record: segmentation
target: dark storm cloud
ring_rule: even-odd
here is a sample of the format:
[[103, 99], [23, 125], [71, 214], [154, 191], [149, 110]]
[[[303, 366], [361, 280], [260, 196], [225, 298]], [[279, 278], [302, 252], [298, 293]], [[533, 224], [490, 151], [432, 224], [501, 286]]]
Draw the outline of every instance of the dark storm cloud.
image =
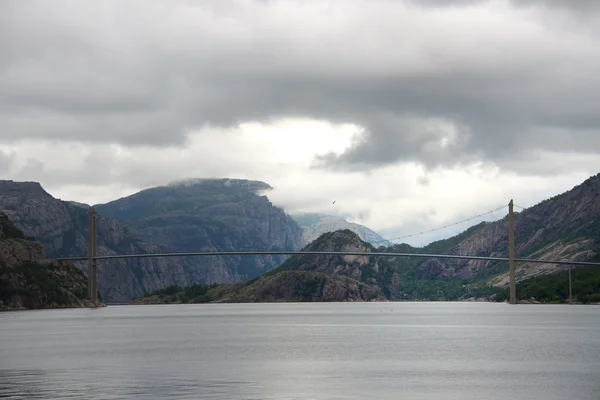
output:
[[[526, 1], [539, 12], [531, 15], [521, 2], [518, 7], [483, 1], [420, 2], [418, 6], [396, 1], [374, 3], [348, 0], [341, 2], [242, 1], [196, 3], [184, 1], [156, 2], [5, 1], [0, 4], [0, 138], [6, 140], [37, 138], [159, 146], [183, 144], [187, 131], [209, 125], [229, 127], [250, 120], [266, 121], [280, 117], [309, 117], [356, 124], [365, 130], [343, 154], [325, 154], [316, 160], [319, 166], [341, 169], [367, 169], [403, 161], [415, 161], [431, 167], [485, 159], [507, 164], [511, 156], [532, 148], [600, 153], [599, 75], [600, 65], [596, 1]], [[556, 21], [557, 9], [585, 10], [587, 17], [583, 23]], [[499, 12], [485, 12], [484, 7], [500, 7]], [[443, 12], [427, 13], [435, 7]]]

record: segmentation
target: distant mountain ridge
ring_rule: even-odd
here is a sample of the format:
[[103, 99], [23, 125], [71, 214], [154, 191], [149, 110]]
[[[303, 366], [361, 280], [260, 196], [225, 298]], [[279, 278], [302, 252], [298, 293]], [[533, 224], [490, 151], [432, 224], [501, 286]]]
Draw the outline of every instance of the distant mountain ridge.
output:
[[[273, 206], [266, 196], [257, 193], [270, 189], [269, 185], [263, 182], [237, 179], [199, 179], [172, 183], [165, 186], [151, 188], [108, 203], [94, 206], [97, 212], [121, 222], [134, 230], [139, 237], [149, 243], [168, 246], [177, 252], [251, 250], [297, 250], [302, 246], [301, 231], [295, 221], [280, 208]], [[276, 267], [288, 257], [285, 256], [227, 256], [217, 258], [189, 259], [194, 263], [229, 272], [230, 276], [223, 275], [219, 282], [232, 282], [250, 279]]]
[[324, 233], [347, 229], [357, 234], [364, 241], [378, 247], [383, 246], [388, 247], [394, 244], [387, 240], [377, 233], [365, 226], [359, 224], [346, 221], [344, 218], [320, 213], [299, 213], [297, 214], [292, 214], [292, 217], [302, 229], [303, 240], [305, 244], [312, 242]]

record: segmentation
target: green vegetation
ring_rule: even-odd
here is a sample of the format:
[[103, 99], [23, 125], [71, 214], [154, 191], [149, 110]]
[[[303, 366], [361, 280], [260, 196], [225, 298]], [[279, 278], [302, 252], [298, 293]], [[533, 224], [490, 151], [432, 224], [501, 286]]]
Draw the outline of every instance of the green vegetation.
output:
[[320, 276], [315, 274], [306, 278], [303, 283], [303, 285], [295, 286], [293, 289], [293, 295], [299, 297], [303, 301], [311, 301], [314, 297], [314, 295], [322, 290], [326, 282], [326, 276]]
[[[148, 294], [144, 294], [143, 298], [151, 298], [153, 297], [161, 303], [180, 303], [184, 304], [189, 303], [207, 303], [216, 299], [215, 293], [214, 289], [224, 285], [213, 284], [207, 285], [196, 284], [188, 287], [181, 287], [176, 285], [172, 285], [160, 290], [155, 291]], [[133, 299], [135, 301], [142, 298]]]
[[71, 264], [39, 263], [32, 260], [12, 267], [0, 267], [0, 308], [39, 308], [73, 306], [83, 305], [87, 296], [87, 281], [85, 276]]
[[[544, 303], [566, 303], [568, 300], [568, 271], [564, 271], [557, 274], [539, 276], [527, 279], [517, 284], [517, 297], [524, 300], [533, 298], [538, 301]], [[572, 287], [573, 301], [586, 304], [591, 303], [600, 303], [600, 268], [596, 267], [585, 267], [572, 270]], [[504, 289], [494, 298], [498, 301], [506, 301], [509, 295], [508, 289]]]
[[[60, 305], [65, 304], [69, 304], [70, 298], [67, 292], [62, 286], [54, 273], [54, 267], [33, 262], [29, 262], [20, 265], [14, 268], [14, 273], [21, 275], [28, 285], [19, 287], [5, 286], [0, 287], [0, 300], [7, 300], [13, 295], [17, 294], [31, 297], [42, 294], [47, 298], [48, 302]], [[82, 298], [85, 297], [85, 293], [78, 293]]]
[[181, 216], [192, 215], [210, 207], [223, 207], [227, 204], [247, 202], [262, 202], [260, 196], [255, 195], [259, 191], [269, 189], [269, 185], [263, 182], [221, 179], [201, 180], [189, 184], [183, 183], [147, 189], [130, 196], [108, 203], [94, 206], [100, 214], [112, 217], [121, 221], [139, 223], [149, 217], [165, 215]]
[[454, 301], [471, 298], [485, 298], [487, 299], [496, 294], [502, 292], [502, 289], [497, 288], [483, 284], [474, 284], [469, 280], [459, 279], [456, 278], [452, 279], [416, 280], [403, 282], [400, 289], [415, 300], [436, 301]]
[[[502, 289], [490, 286], [483, 280], [474, 278], [469, 279], [453, 278], [422, 279], [418, 277], [418, 268], [428, 259], [420, 257], [378, 257], [376, 252], [393, 252], [413, 254], [432, 253], [447, 253], [457, 246], [461, 241], [485, 227], [489, 223], [483, 222], [456, 236], [448, 239], [434, 242], [422, 248], [416, 248], [406, 244], [398, 244], [387, 248], [381, 247], [377, 249], [359, 239], [356, 234], [348, 230], [342, 230], [323, 234], [305, 249], [312, 251], [321, 251], [326, 248], [340, 251], [344, 247], [361, 246], [365, 247], [365, 251], [372, 251], [373, 255], [369, 257], [369, 263], [360, 267], [361, 281], [378, 286], [386, 298], [393, 300], [404, 299], [408, 298], [417, 300], [436, 301], [441, 300], [452, 301], [469, 298], [489, 298], [500, 293]], [[290, 258], [278, 268], [266, 274], [266, 276], [278, 274], [283, 271], [287, 271], [317, 267], [319, 261], [314, 256], [302, 255]], [[346, 265], [344, 259], [340, 256], [328, 256], [323, 262], [329, 261], [338, 266]], [[395, 275], [399, 281], [399, 290], [393, 288], [393, 279]]]
[[[51, 263], [38, 260], [42, 253], [42, 246], [24, 235], [19, 229], [14, 226], [5, 214], [0, 213], [0, 244], [3, 248], [0, 252], [0, 309], [30, 309], [54, 307], [62, 307], [83, 306], [87, 301], [87, 280], [84, 274], [70, 263]], [[96, 305], [102, 305], [99, 301]]]
[[[419, 278], [418, 269], [426, 259], [418, 257], [379, 257], [373, 246], [360, 240], [356, 234], [346, 229], [324, 234], [304, 249], [311, 251], [335, 251], [348, 250], [372, 252], [371, 256], [356, 261], [335, 255], [304, 255], [291, 257], [278, 268], [243, 284], [206, 286], [196, 285], [186, 288], [174, 286], [149, 294], [157, 303], [204, 303], [214, 301], [328, 301], [325, 293], [331, 293], [332, 288], [343, 290], [341, 299], [356, 299], [369, 300], [379, 298], [394, 300], [457, 301], [471, 298], [504, 301], [508, 294], [507, 289], [490, 286], [482, 275], [466, 278]], [[567, 276], [564, 272], [557, 275], [547, 275], [526, 280], [518, 284], [518, 296], [522, 299], [534, 298], [542, 302], [565, 302], [567, 298]], [[573, 290], [576, 301], [585, 303], [600, 302], [600, 268], [580, 268], [573, 272]], [[384, 250], [397, 252], [418, 254], [425, 251], [442, 253], [450, 251], [463, 240], [460, 236], [432, 243], [424, 248], [415, 248], [403, 243]], [[505, 263], [495, 263], [491, 269], [498, 272], [506, 268]], [[485, 222], [470, 229], [466, 236], [485, 227]], [[334, 298], [340, 299], [339, 292]]]

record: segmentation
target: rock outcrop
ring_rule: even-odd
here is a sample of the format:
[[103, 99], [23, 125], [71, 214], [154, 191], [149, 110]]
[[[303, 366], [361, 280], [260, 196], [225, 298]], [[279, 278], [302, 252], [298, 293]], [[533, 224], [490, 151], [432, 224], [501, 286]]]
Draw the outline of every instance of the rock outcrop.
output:
[[[399, 299], [407, 297], [400, 289], [400, 277], [396, 270], [388, 263], [382, 262], [382, 258], [375, 253], [371, 256], [339, 255], [299, 255], [292, 257], [268, 275], [279, 273], [285, 271], [307, 271], [339, 277], [346, 277], [372, 287], [389, 299]], [[339, 230], [326, 233], [305, 247], [305, 251], [326, 252], [362, 252], [370, 253], [376, 250], [373, 246], [361, 240], [357, 234], [349, 230]]]

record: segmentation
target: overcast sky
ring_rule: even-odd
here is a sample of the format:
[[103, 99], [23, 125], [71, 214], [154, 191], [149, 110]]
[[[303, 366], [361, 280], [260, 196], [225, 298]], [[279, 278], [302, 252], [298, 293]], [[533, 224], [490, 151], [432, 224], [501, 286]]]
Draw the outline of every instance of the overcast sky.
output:
[[[5, 1], [0, 1], [0, 172], [3, 179], [39, 181], [55, 197], [90, 203], [104, 202], [174, 180], [197, 177], [226, 177], [264, 180], [276, 188], [268, 197], [289, 212], [312, 211], [341, 214], [392, 237], [442, 225], [505, 205], [512, 198], [523, 207], [569, 189], [600, 169], [600, 1], [576, 0], [478, 1], [474, 0], [372, 1], [344, 0], [94, 1]], [[506, 214], [502, 210], [488, 217], [495, 219]], [[432, 235], [412, 242], [431, 240]]]

